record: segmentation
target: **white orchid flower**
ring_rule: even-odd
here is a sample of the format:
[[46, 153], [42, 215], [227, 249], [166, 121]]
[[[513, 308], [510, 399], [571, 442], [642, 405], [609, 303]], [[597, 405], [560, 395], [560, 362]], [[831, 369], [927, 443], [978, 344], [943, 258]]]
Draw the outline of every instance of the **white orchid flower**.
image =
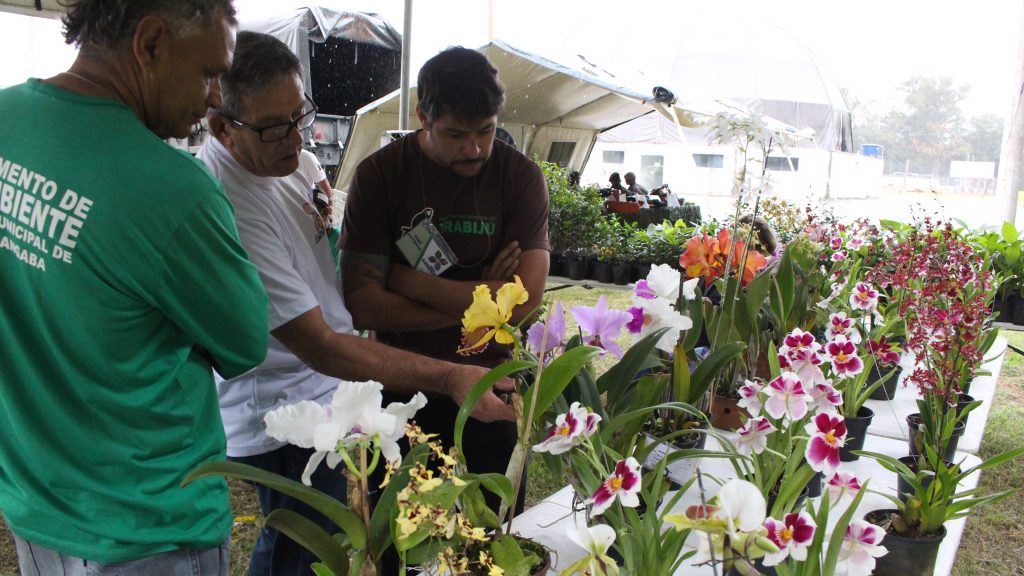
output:
[[375, 381], [359, 382], [340, 381], [329, 406], [322, 407], [308, 400], [273, 410], [265, 418], [268, 435], [278, 440], [315, 450], [302, 474], [302, 483], [311, 485], [311, 475], [319, 464], [326, 459], [329, 468], [335, 468], [342, 458], [337, 451], [345, 449], [363, 438], [375, 438], [383, 456], [388, 462], [397, 463], [401, 456], [397, 442], [404, 436], [405, 424], [427, 401], [423, 393], [417, 393], [409, 403], [393, 403], [381, 410], [383, 385]]
[[589, 556], [582, 559], [560, 574], [581, 574], [613, 576], [618, 575], [618, 564], [606, 554], [616, 537], [615, 530], [606, 524], [599, 524], [591, 527], [584, 526], [566, 531], [568, 538], [589, 552]]
[[681, 332], [690, 329], [693, 325], [692, 319], [677, 312], [671, 302], [662, 298], [656, 298], [649, 300], [634, 296], [632, 299], [634, 306], [642, 311], [643, 319], [639, 334], [642, 339], [652, 332], [664, 327], [670, 328], [659, 340], [656, 346], [659, 350], [669, 353], [673, 352]]

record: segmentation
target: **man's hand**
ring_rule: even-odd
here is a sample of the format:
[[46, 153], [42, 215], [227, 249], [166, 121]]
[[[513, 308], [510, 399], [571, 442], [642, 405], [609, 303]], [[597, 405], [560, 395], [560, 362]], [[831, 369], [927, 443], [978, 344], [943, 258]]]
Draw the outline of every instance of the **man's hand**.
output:
[[[503, 401], [495, 392], [512, 392], [515, 388], [514, 383], [509, 378], [504, 378], [496, 383], [493, 388], [482, 395], [475, 405], [470, 415], [484, 424], [501, 420], [516, 421], [514, 406]], [[461, 407], [472, 389], [489, 370], [485, 368], [471, 365], [455, 364], [453, 368], [450, 383], [450, 397]]]
[[481, 280], [488, 281], [513, 281], [513, 276], [519, 265], [519, 257], [522, 252], [517, 241], [513, 240], [500, 251], [495, 257], [494, 261], [483, 270]]

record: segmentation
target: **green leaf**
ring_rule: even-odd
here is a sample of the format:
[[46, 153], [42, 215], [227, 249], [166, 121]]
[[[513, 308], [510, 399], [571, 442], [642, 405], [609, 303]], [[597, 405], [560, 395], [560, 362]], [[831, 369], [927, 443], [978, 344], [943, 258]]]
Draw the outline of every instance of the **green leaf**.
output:
[[620, 399], [635, 379], [636, 375], [654, 350], [658, 341], [669, 328], [664, 328], [653, 332], [631, 346], [621, 359], [596, 380], [598, 393], [607, 393], [607, 402], [610, 407], [617, 405]]
[[455, 422], [454, 434], [455, 444], [458, 449], [459, 454], [464, 454], [462, 443], [464, 428], [472, 410], [481, 397], [495, 385], [499, 380], [516, 372], [534, 367], [535, 363], [522, 360], [512, 360], [504, 363], [490, 370], [471, 390], [460, 409]]
[[539, 564], [540, 560], [533, 552], [524, 552], [515, 538], [509, 535], [504, 535], [497, 538], [492, 542], [490, 547], [496, 564], [502, 567], [506, 576], [530, 576], [533, 566]]
[[501, 497], [502, 501], [509, 502], [513, 499], [513, 486], [510, 480], [504, 474], [496, 473], [482, 473], [473, 475], [485, 487], [493, 493]]
[[1004, 221], [1001, 232], [1003, 241], [1011, 244], [1017, 241], [1018, 237], [1018, 232], [1014, 224], [1008, 221]]
[[345, 551], [330, 535], [314, 522], [291, 510], [285, 509], [275, 509], [265, 519], [266, 525], [276, 529], [302, 546], [317, 556], [326, 567], [337, 576], [346, 576], [349, 572], [349, 558]]
[[[536, 382], [524, 393], [523, 404], [526, 410], [534, 406], [533, 418], [535, 423], [540, 417], [562, 393], [566, 386], [581, 369], [603, 350], [599, 348], [590, 346], [582, 346], [565, 352], [550, 363], [543, 371], [540, 382]], [[536, 394], [536, 405], [533, 399]]]
[[[746, 349], [746, 345], [741, 342], [731, 342], [712, 351], [697, 367], [691, 375], [690, 380], [691, 397], [689, 403], [696, 403], [719, 374], [726, 366], [740, 356]], [[688, 399], [679, 399], [685, 401]]]
[[361, 519], [342, 503], [318, 490], [277, 474], [258, 468], [237, 462], [217, 461], [209, 461], [195, 468], [182, 482], [183, 486], [199, 478], [214, 476], [232, 477], [257, 483], [302, 501], [320, 512], [343, 530], [356, 549], [366, 548], [366, 531]]

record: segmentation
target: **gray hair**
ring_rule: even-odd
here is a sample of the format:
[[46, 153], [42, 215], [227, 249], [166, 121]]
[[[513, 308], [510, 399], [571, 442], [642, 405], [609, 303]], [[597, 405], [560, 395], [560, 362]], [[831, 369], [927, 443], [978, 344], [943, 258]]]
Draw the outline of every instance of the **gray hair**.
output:
[[211, 22], [218, 11], [233, 25], [237, 24], [236, 13], [232, 0], [62, 0], [62, 4], [68, 9], [62, 20], [65, 42], [79, 47], [90, 46], [111, 49], [119, 48], [132, 37], [140, 20], [149, 15], [157, 15], [167, 20], [175, 34], [185, 37], [195, 35]]
[[220, 76], [223, 103], [218, 111], [225, 116], [236, 118], [242, 113], [242, 98], [264, 88], [280, 77], [292, 75], [302, 76], [302, 68], [299, 59], [283, 42], [270, 35], [248, 31], [241, 31], [237, 35], [234, 55], [231, 68]]

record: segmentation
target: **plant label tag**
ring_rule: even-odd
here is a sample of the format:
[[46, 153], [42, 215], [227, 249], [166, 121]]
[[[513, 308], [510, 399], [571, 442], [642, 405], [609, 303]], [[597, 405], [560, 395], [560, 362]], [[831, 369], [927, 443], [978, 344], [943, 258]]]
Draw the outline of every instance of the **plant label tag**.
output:
[[418, 271], [438, 276], [459, 261], [434, 225], [428, 220], [423, 220], [396, 241], [396, 245], [411, 267]]

